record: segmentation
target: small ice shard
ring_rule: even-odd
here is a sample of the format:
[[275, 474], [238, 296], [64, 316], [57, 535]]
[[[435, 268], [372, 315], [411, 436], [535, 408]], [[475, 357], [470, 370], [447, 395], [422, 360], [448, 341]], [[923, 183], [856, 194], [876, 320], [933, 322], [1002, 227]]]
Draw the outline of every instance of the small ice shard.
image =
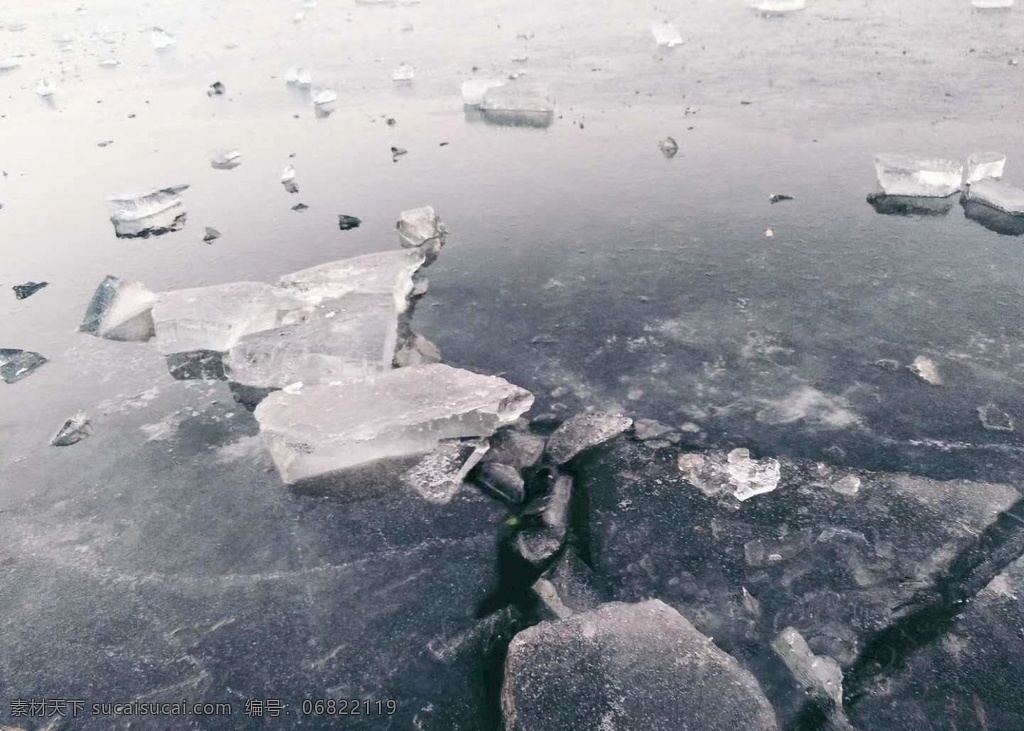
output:
[[774, 233], [773, 229], [769, 228], [765, 230], [764, 235], [765, 238], [772, 238], [774, 237]]
[[207, 90], [207, 96], [222, 95], [225, 93], [225, 86], [222, 82], [216, 81], [209, 86]]
[[560, 465], [567, 463], [583, 452], [613, 439], [631, 427], [633, 423], [631, 418], [618, 414], [596, 413], [588, 413], [573, 416], [560, 425], [551, 436], [547, 445], [547, 453], [553, 464]]
[[415, 76], [415, 71], [413, 67], [406, 63], [401, 63], [392, 73], [392, 80], [396, 82], [412, 82]]
[[461, 88], [461, 93], [464, 106], [475, 107], [479, 107], [483, 100], [485, 93], [490, 89], [502, 86], [506, 82], [496, 79], [471, 79], [462, 83]]
[[10, 57], [6, 58], [0, 58], [0, 72], [10, 71], [19, 68], [21, 65], [21, 60], [17, 57]]
[[765, 15], [769, 15], [782, 14], [804, 9], [806, 6], [806, 0], [753, 0], [751, 7]]
[[295, 180], [296, 174], [295, 168], [291, 165], [288, 165], [282, 170], [281, 181], [287, 192], [294, 194], [299, 192], [299, 188]]
[[862, 483], [861, 479], [855, 475], [847, 475], [831, 483], [830, 488], [835, 492], [843, 495], [852, 496], [857, 495]]
[[92, 434], [92, 428], [89, 418], [85, 413], [80, 411], [65, 421], [51, 441], [51, 445], [59, 447], [70, 446], [78, 443]]
[[10, 349], [0, 348], [0, 376], [7, 384], [12, 384], [25, 378], [30, 375], [37, 369], [48, 362], [46, 358], [38, 353], [17, 349]]
[[339, 229], [345, 231], [357, 228], [361, 225], [362, 221], [357, 217], [339, 213], [338, 218]]
[[936, 386], [944, 384], [939, 372], [937, 364], [932, 360], [923, 356], [917, 356], [911, 364], [907, 366], [908, 370], [925, 383]]
[[517, 63], [526, 63], [529, 59], [528, 55], [524, 54], [517, 54], [510, 57], [510, 61]]
[[773, 491], [777, 488], [781, 477], [781, 466], [778, 460], [769, 458], [759, 460], [751, 458], [749, 449], [739, 448], [731, 451], [727, 454], [715, 453], [706, 454], [688, 453], [678, 456], [677, 465], [684, 478], [706, 495], [712, 497], [730, 494], [738, 500], [743, 501], [755, 496]]
[[1013, 7], [1014, 0], [972, 0], [972, 6], [977, 9], [987, 10], [992, 9], [1008, 9]]
[[301, 10], [295, 12], [292, 19], [294, 23], [302, 22], [305, 18], [305, 13]]
[[37, 84], [35, 91], [38, 96], [45, 98], [52, 96], [56, 93], [56, 87], [52, 81], [48, 79], [41, 79]]
[[659, 148], [665, 157], [671, 159], [677, 154], [679, 148], [677, 142], [671, 137], [666, 137], [659, 142]]
[[214, 169], [229, 170], [239, 166], [242, 163], [241, 154], [236, 148], [231, 150], [219, 150], [211, 154], [210, 159], [210, 164]]
[[963, 165], [952, 160], [933, 158], [919, 158], [902, 155], [882, 153], [875, 157], [875, 166], [878, 181], [886, 195], [932, 197], [945, 198], [960, 190], [963, 173]]
[[159, 51], [167, 49], [174, 45], [176, 41], [175, 36], [160, 27], [153, 26], [151, 33], [151, 43], [154, 49]]
[[994, 404], [989, 404], [977, 408], [979, 419], [985, 429], [993, 431], [1008, 432], [1014, 431], [1014, 423], [1011, 416], [1001, 410]]
[[429, 452], [444, 440], [490, 436], [495, 430], [518, 419], [533, 404], [532, 394], [501, 379], [438, 364], [384, 371], [329, 385], [311, 386], [296, 394], [272, 393], [254, 411], [262, 434], [283, 481], [288, 484], [385, 459], [402, 459]]
[[78, 331], [92, 334], [98, 337], [119, 341], [146, 341], [154, 336], [154, 328], [151, 310], [157, 299], [155, 294], [139, 282], [127, 282], [109, 274], [98, 287], [88, 307]]
[[393, 161], [397, 161], [401, 157], [408, 154], [408, 150], [400, 147], [392, 146], [391, 151]]
[[656, 420], [648, 419], [637, 419], [633, 425], [634, 435], [639, 441], [648, 441], [662, 438], [674, 431], [673, 427]]
[[784, 201], [790, 201], [794, 200], [794, 197], [789, 195], [783, 194], [772, 194], [769, 199], [772, 204]]
[[402, 212], [396, 225], [401, 245], [407, 248], [418, 248], [428, 244], [432, 246], [443, 246], [447, 232], [445, 225], [430, 205], [408, 210]]
[[838, 662], [828, 656], [818, 656], [813, 653], [803, 636], [795, 628], [787, 627], [772, 641], [772, 647], [789, 669], [794, 678], [803, 690], [814, 696], [831, 701], [836, 709], [842, 709], [842, 686], [843, 674]]
[[668, 21], [656, 21], [651, 24], [651, 30], [655, 41], [658, 46], [671, 48], [682, 44], [682, 39], [678, 30], [674, 24]]
[[120, 65], [121, 62], [115, 58], [106, 58], [99, 61], [99, 66], [102, 68], [115, 68]]
[[549, 126], [554, 118], [554, 103], [549, 86], [541, 84], [513, 83], [488, 89], [484, 94], [480, 107], [485, 120], [497, 125], [545, 127]]
[[206, 243], [210, 244], [221, 236], [221, 233], [216, 229], [212, 227], [205, 227], [204, 236], [203, 234], [202, 240]]
[[487, 492], [512, 504], [521, 504], [525, 498], [525, 483], [518, 470], [513, 466], [497, 462], [491, 462], [483, 465], [476, 475], [476, 482]]
[[1012, 216], [1024, 216], [1024, 190], [1005, 182], [991, 179], [983, 179], [970, 185], [965, 194], [965, 200], [982, 203]]
[[110, 219], [113, 224], [118, 238], [130, 238], [156, 236], [179, 230], [184, 227], [186, 216], [185, 208], [178, 194], [190, 187], [186, 184], [156, 189], [137, 195], [130, 195], [108, 198], [113, 212]]
[[338, 98], [338, 94], [333, 89], [325, 87], [318, 87], [313, 89], [312, 98], [314, 108], [318, 116], [327, 116], [333, 112]]
[[48, 285], [49, 283], [45, 281], [39, 282], [29, 281], [28, 283], [13, 286], [13, 290], [15, 295], [18, 300], [26, 299]]
[[541, 567], [556, 555], [565, 543], [568, 531], [569, 506], [571, 501], [573, 480], [569, 475], [558, 471], [547, 470], [543, 473], [544, 491], [523, 508], [519, 516], [519, 531], [515, 534], [514, 547], [517, 553], [526, 561], [536, 567]]
[[292, 206], [291, 210], [298, 212], [305, 212], [310, 207], [306, 204], [300, 202]]
[[293, 67], [286, 72], [285, 79], [288, 85], [296, 86], [302, 88], [309, 88], [312, 84], [312, 77], [310, 72], [304, 68], [300, 67]]
[[461, 487], [470, 471], [474, 468], [489, 448], [486, 439], [470, 439], [443, 442], [402, 475], [402, 481], [429, 502], [437, 504], [449, 504]]
[[1002, 177], [1006, 161], [1006, 156], [997, 152], [974, 153], [968, 157], [966, 183], [970, 185], [978, 181], [989, 178], [998, 179]]

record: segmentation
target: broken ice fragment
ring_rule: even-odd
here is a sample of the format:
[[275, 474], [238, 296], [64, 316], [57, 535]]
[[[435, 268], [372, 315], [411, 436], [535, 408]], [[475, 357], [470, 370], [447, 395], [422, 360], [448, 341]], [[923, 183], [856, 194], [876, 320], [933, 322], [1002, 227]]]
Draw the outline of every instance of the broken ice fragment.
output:
[[659, 148], [665, 157], [671, 159], [677, 154], [679, 148], [677, 142], [671, 137], [667, 137], [659, 142]]
[[303, 212], [309, 208], [309, 206], [305, 204], [300, 202], [292, 206], [292, 210], [298, 212]]
[[842, 685], [843, 673], [838, 663], [830, 657], [815, 655], [802, 635], [795, 628], [787, 627], [772, 641], [772, 647], [789, 669], [795, 679], [804, 690], [812, 695], [830, 700], [838, 708], [842, 706]]
[[339, 298], [351, 293], [376, 294], [387, 294], [391, 296], [395, 309], [404, 312], [412, 285], [412, 275], [424, 264], [424, 256], [421, 250], [397, 250], [365, 255], [323, 264], [282, 276], [276, 284], [290, 296], [302, 299], [312, 305], [316, 305], [329, 298]]
[[413, 67], [407, 63], [403, 63], [392, 72], [392, 80], [396, 82], [412, 82], [415, 76], [415, 71]]
[[301, 67], [295, 67], [288, 70], [285, 75], [286, 84], [308, 89], [312, 84], [312, 79], [311, 72]]
[[113, 212], [110, 219], [114, 226], [116, 236], [120, 238], [130, 238], [156, 236], [179, 230], [184, 227], [186, 216], [184, 206], [177, 194], [187, 189], [189, 185], [178, 185], [165, 188], [156, 189], [137, 195], [109, 198]]
[[765, 238], [772, 238], [774, 237], [774, 233], [773, 229], [769, 228], [765, 230], [764, 235]]
[[979, 418], [984, 428], [991, 431], [1012, 432], [1014, 429], [1014, 424], [1010, 415], [1002, 411], [995, 404], [990, 404], [976, 408]]
[[344, 214], [338, 214], [339, 230], [345, 231], [360, 227], [361, 219], [357, 218], [357, 217]]
[[1006, 161], [1006, 156], [997, 152], [974, 153], [968, 157], [966, 183], [970, 185], [978, 181], [989, 178], [998, 179], [1002, 177]]
[[83, 412], [79, 412], [65, 421], [51, 441], [51, 445], [59, 447], [75, 445], [92, 434], [92, 428], [88, 416]]
[[221, 82], [217, 81], [212, 84], [208, 87], [207, 92], [208, 96], [221, 95], [225, 94], [225, 85]]
[[907, 368], [912, 373], [924, 382], [934, 386], [942, 385], [943, 381], [939, 373], [937, 364], [932, 360], [923, 356], [918, 356], [914, 360]]
[[880, 214], [906, 216], [916, 215], [925, 216], [943, 216], [949, 213], [956, 201], [956, 195], [942, 198], [898, 195], [889, 195], [879, 192], [875, 192], [867, 195], [867, 202]]
[[164, 50], [169, 48], [175, 44], [176, 40], [175, 36], [163, 29], [153, 26], [151, 33], [151, 43], [154, 49], [158, 50]]
[[430, 205], [408, 210], [402, 212], [396, 225], [401, 245], [407, 248], [419, 248], [427, 244], [443, 246], [447, 232], [445, 225]]
[[98, 65], [102, 68], [115, 68], [120, 65], [120, 61], [115, 58], [107, 58], [100, 60]]
[[772, 204], [784, 201], [789, 201], [794, 200], [793, 196], [788, 195], [784, 194], [772, 194], [769, 199]]
[[547, 453], [553, 463], [559, 465], [567, 463], [583, 452], [617, 437], [632, 426], [632, 419], [619, 414], [592, 413], [576, 415], [567, 420], [552, 433], [547, 445]]
[[486, 439], [470, 439], [443, 442], [402, 475], [402, 481], [429, 502], [437, 504], [447, 504], [454, 498], [468, 474], [476, 465], [489, 448]]
[[393, 161], [397, 161], [399, 157], [403, 156], [408, 154], [408, 150], [398, 147], [392, 146], [391, 150]]
[[1013, 0], [972, 0], [972, 6], [976, 9], [988, 10], [991, 9], [1008, 9], [1013, 7]]
[[203, 241], [209, 244], [221, 236], [221, 233], [216, 229], [212, 227], [205, 227], [205, 231], [203, 237]]
[[485, 93], [490, 89], [502, 86], [505, 82], [501, 80], [493, 79], [471, 79], [462, 83], [461, 88], [461, 93], [464, 106], [477, 107], [481, 105]]
[[515, 536], [514, 546], [517, 552], [521, 557], [534, 566], [541, 566], [555, 556], [565, 543], [568, 529], [568, 515], [572, 492], [573, 480], [569, 475], [556, 471], [552, 473], [543, 473], [547, 490], [523, 509], [521, 516], [522, 526]]
[[437, 346], [426, 338], [415, 333], [411, 338], [402, 343], [395, 352], [393, 363], [394, 367], [406, 367], [441, 362], [441, 355]]
[[786, 13], [804, 9], [806, 5], [806, 0], [753, 0], [752, 7], [764, 15], [773, 15]]
[[988, 229], [1001, 235], [1014, 236], [1024, 235], [1024, 215], [1016, 215], [1005, 212], [978, 200], [969, 200], [965, 198], [961, 200], [965, 218], [976, 222]]
[[6, 58], [0, 58], [0, 72], [10, 71], [19, 68], [21, 65], [21, 60], [17, 57], [10, 57]]
[[295, 168], [291, 165], [287, 165], [282, 172], [281, 181], [287, 192], [292, 194], [300, 192], [298, 186], [295, 180], [296, 174]]
[[1017, 216], [1024, 216], [1024, 190], [1005, 182], [992, 179], [983, 179], [970, 185], [965, 194], [965, 199], [969, 201], [977, 201], [1010, 215]]
[[317, 116], [327, 116], [333, 113], [338, 97], [337, 93], [333, 89], [325, 87], [318, 87], [313, 90], [312, 99]]
[[655, 41], [659, 46], [671, 48], [681, 44], [683, 42], [680, 34], [675, 25], [668, 21], [656, 21], [651, 24], [651, 30]]
[[668, 425], [658, 421], [650, 419], [638, 419], [634, 424], [634, 436], [641, 441], [648, 441], [658, 439], [663, 437], [674, 431], [672, 427]]
[[52, 96], [56, 91], [56, 86], [48, 79], [42, 79], [37, 84], [35, 90], [37, 95], [44, 98]]
[[142, 284], [137, 282], [127, 282], [113, 276], [108, 275], [98, 287], [88, 307], [79, 331], [116, 341], [147, 341], [155, 334], [151, 311], [157, 296]]
[[240, 165], [242, 161], [240, 152], [236, 149], [230, 150], [219, 150], [210, 155], [210, 164], [215, 169], [230, 170]]
[[679, 455], [677, 465], [684, 478], [706, 495], [713, 497], [729, 494], [741, 501], [776, 490], [781, 478], [781, 467], [778, 460], [770, 458], [759, 460], [751, 458], [749, 449], [739, 448], [731, 451], [727, 454], [717, 453], [700, 454], [690, 453]]
[[830, 488], [835, 492], [843, 495], [854, 496], [858, 494], [862, 482], [860, 478], [855, 475], [848, 475], [831, 483]]
[[0, 348], [0, 375], [6, 383], [12, 384], [25, 378], [49, 361], [43, 356], [34, 352], [17, 349], [8, 349]]
[[328, 385], [310, 386], [297, 394], [271, 393], [254, 412], [272, 457], [284, 482], [288, 484], [384, 459], [407, 457], [432, 451], [442, 440], [488, 436], [500, 427], [516, 420], [532, 406], [532, 394], [498, 377], [485, 376], [439, 364], [375, 372], [361, 378]]
[[882, 153], [876, 156], [875, 165], [878, 182], [887, 195], [934, 197], [944, 198], [960, 190], [963, 173], [963, 165], [952, 160], [933, 158], [918, 158], [902, 155]]
[[521, 504], [525, 497], [525, 484], [523, 478], [515, 467], [497, 462], [490, 462], [482, 466], [476, 477], [476, 482], [489, 493], [513, 504]]
[[17, 299], [20, 300], [24, 299], [32, 295], [48, 285], [48, 282], [35, 282], [31, 281], [24, 284], [13, 286], [13, 290]]
[[554, 116], [554, 103], [549, 87], [541, 84], [514, 83], [490, 88], [484, 94], [480, 107], [485, 120], [497, 125], [547, 127], [552, 123]]

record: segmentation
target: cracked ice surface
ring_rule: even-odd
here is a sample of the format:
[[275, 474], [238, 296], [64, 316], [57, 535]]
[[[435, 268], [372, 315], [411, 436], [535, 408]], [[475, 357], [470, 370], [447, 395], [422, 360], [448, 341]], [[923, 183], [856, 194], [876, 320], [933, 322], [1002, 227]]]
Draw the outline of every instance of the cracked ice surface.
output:
[[288, 484], [387, 458], [405, 458], [430, 451], [443, 439], [487, 436], [525, 413], [533, 403], [532, 394], [500, 378], [482, 375], [440, 364], [389, 370], [353, 381], [304, 388], [295, 393], [274, 392], [254, 412], [269, 450], [283, 480]]

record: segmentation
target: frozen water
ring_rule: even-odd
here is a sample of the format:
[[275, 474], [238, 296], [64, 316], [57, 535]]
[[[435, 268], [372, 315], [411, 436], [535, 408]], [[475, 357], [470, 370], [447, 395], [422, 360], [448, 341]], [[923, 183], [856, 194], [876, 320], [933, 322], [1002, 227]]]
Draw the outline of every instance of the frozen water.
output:
[[442, 221], [431, 206], [426, 206], [401, 212], [396, 226], [402, 246], [411, 248], [416, 247], [422, 247], [426, 244], [436, 244], [443, 245], [447, 231]]
[[651, 23], [651, 28], [652, 34], [657, 45], [670, 48], [682, 44], [683, 41], [679, 32], [675, 25], [668, 21], [655, 22]]
[[984, 179], [991, 178], [997, 179], [1002, 177], [1007, 156], [994, 152], [986, 152], [969, 155], [967, 167], [967, 177], [966, 181], [968, 185]]
[[325, 87], [317, 87], [313, 89], [312, 98], [315, 110], [318, 116], [327, 116], [333, 112], [338, 98], [337, 94], [333, 89]]
[[112, 210], [111, 221], [114, 225], [116, 235], [120, 238], [146, 237], [179, 230], [184, 226], [186, 215], [184, 206], [179, 197], [180, 193], [188, 188], [188, 185], [178, 185], [152, 190], [141, 194], [109, 198]]
[[934, 197], [947, 197], [960, 190], [963, 173], [963, 165], [951, 160], [932, 158], [918, 158], [902, 155], [882, 153], [875, 157], [876, 174], [883, 191], [888, 195]]
[[486, 120], [501, 125], [546, 127], [552, 123], [554, 116], [554, 102], [549, 87], [543, 84], [516, 82], [488, 89], [485, 93], [480, 107]]
[[931, 359], [924, 356], [917, 356], [911, 364], [907, 366], [908, 370], [924, 382], [934, 386], [943, 385], [943, 380], [940, 376], [937, 364]]
[[48, 79], [42, 79], [37, 84], [35, 90], [37, 95], [44, 98], [52, 96], [56, 93], [56, 87], [52, 81]]
[[532, 394], [500, 378], [478, 374], [438, 364], [382, 371], [350, 381], [304, 388], [298, 394], [272, 393], [254, 411], [266, 443], [283, 481], [290, 484], [328, 473], [388, 458], [403, 458], [432, 451], [442, 440], [489, 436], [498, 428], [514, 421], [533, 405]]
[[972, 0], [973, 7], [979, 9], [1005, 9], [1012, 8], [1015, 0]]
[[120, 65], [121, 62], [115, 58], [110, 57], [100, 60], [98, 65], [102, 68], [115, 68]]
[[1011, 416], [993, 404], [988, 404], [977, 408], [978, 415], [983, 427], [987, 430], [1005, 432], [1014, 432], [1014, 423]]
[[176, 43], [176, 37], [164, 29], [157, 27], [153, 27], [151, 33], [151, 43], [154, 49], [158, 50], [164, 50], [169, 48]]
[[158, 297], [140, 282], [127, 282], [109, 274], [98, 287], [88, 307], [79, 330], [107, 339], [122, 341], [147, 341], [155, 334], [151, 311]]
[[684, 478], [708, 496], [730, 494], [740, 501], [776, 490], [781, 477], [781, 466], [778, 460], [771, 458], [761, 460], [751, 459], [749, 449], [740, 448], [730, 451], [726, 456], [719, 453], [702, 454], [698, 453], [683, 454], [678, 457], [677, 465]]
[[37, 282], [31, 281], [24, 284], [18, 285], [14, 285], [12, 288], [17, 299], [20, 300], [28, 298], [40, 290], [48, 286], [49, 282]]
[[10, 57], [6, 58], [0, 58], [0, 72], [10, 71], [19, 68], [21, 65], [21, 60], [17, 57]]
[[51, 439], [51, 445], [60, 447], [73, 445], [81, 441], [91, 435], [92, 429], [90, 421], [88, 417], [85, 413], [80, 411], [70, 418], [66, 420], [55, 436]]
[[1024, 216], [1024, 190], [1005, 182], [991, 179], [985, 179], [971, 184], [966, 192], [966, 200], [979, 202], [1014, 216]]
[[415, 76], [415, 71], [413, 67], [407, 63], [403, 63], [392, 72], [392, 80], [396, 82], [411, 82]]
[[551, 436], [547, 445], [547, 453], [553, 463], [559, 465], [567, 463], [583, 452], [617, 437], [632, 426], [632, 419], [620, 414], [588, 413], [574, 416], [562, 423]]
[[830, 657], [821, 657], [814, 654], [801, 634], [795, 628], [787, 627], [772, 641], [772, 647], [785, 663], [801, 687], [816, 695], [830, 699], [839, 707], [842, 703], [842, 671], [838, 663]]
[[309, 88], [312, 84], [312, 75], [307, 69], [300, 67], [293, 67], [286, 72], [285, 77], [286, 83], [290, 85], [297, 86], [301, 88]]
[[461, 93], [464, 105], [471, 107], [478, 107], [482, 104], [484, 96], [488, 90], [504, 85], [505, 81], [496, 79], [470, 79], [462, 83], [461, 88]]
[[358, 217], [345, 214], [338, 214], [338, 221], [339, 229], [343, 231], [352, 230], [350, 229], [358, 228], [362, 222]]
[[7, 383], [12, 384], [25, 378], [47, 362], [46, 358], [38, 353], [17, 349], [0, 348], [0, 377]]
[[446, 442], [442, 443], [406, 472], [402, 475], [402, 481], [422, 496], [427, 501], [438, 504], [450, 503], [461, 487], [470, 471], [477, 465], [489, 447], [486, 439], [471, 439]]
[[423, 264], [424, 256], [420, 250], [399, 250], [364, 255], [320, 265], [282, 276], [276, 284], [293, 296], [311, 305], [315, 305], [326, 299], [341, 297], [353, 293], [390, 295], [397, 311], [404, 311], [408, 297], [413, 287], [412, 276]]
[[678, 145], [675, 139], [671, 137], [667, 137], [659, 142], [659, 148], [665, 157], [671, 159], [678, 153]]
[[230, 150], [220, 150], [213, 153], [210, 157], [211, 166], [216, 169], [229, 170], [234, 168], [240, 165], [242, 161], [240, 152], [236, 149]]
[[752, 7], [762, 13], [769, 14], [786, 13], [804, 9], [806, 6], [806, 0], [754, 0]]

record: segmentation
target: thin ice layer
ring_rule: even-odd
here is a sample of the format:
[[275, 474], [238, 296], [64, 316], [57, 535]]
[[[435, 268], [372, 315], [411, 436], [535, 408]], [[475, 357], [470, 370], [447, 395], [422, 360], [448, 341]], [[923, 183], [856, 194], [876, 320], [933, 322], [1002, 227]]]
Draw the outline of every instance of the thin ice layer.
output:
[[971, 184], [966, 193], [967, 200], [980, 202], [1014, 216], [1024, 216], [1024, 190], [999, 180], [985, 179]]
[[963, 165], [955, 161], [935, 158], [922, 158], [893, 154], [878, 154], [875, 159], [876, 174], [880, 185], [887, 195], [935, 197], [947, 197], [960, 190], [963, 173]]
[[303, 388], [294, 393], [278, 392], [269, 395], [254, 411], [265, 441], [283, 480], [288, 484], [387, 458], [406, 457], [431, 451], [441, 440], [490, 436], [496, 429], [514, 421], [532, 406], [532, 394], [498, 377], [486, 376], [440, 364], [436, 364], [383, 371], [354, 380]]
[[121, 341], [148, 341], [154, 334], [154, 326], [151, 311], [158, 297], [140, 282], [127, 282], [109, 274], [97, 288], [87, 309], [79, 330], [107, 339]]

